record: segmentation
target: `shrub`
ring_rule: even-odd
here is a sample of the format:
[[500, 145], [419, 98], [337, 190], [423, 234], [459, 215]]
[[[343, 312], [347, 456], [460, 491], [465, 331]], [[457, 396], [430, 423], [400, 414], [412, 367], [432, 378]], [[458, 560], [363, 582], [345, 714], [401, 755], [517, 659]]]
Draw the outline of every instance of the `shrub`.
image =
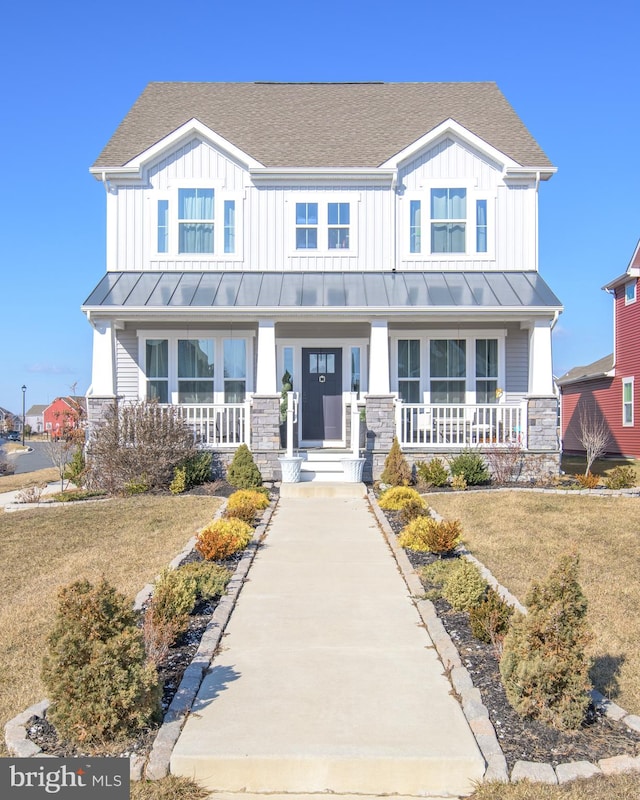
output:
[[518, 443], [512, 443], [504, 447], [493, 447], [486, 450], [484, 454], [487, 462], [491, 478], [497, 484], [504, 485], [512, 482], [518, 479], [522, 471], [523, 463], [523, 459], [522, 446]]
[[584, 651], [591, 638], [586, 623], [587, 603], [577, 579], [579, 562], [578, 555], [570, 554], [562, 558], [543, 584], [533, 584], [526, 598], [527, 614], [515, 614], [504, 641], [500, 672], [509, 702], [522, 717], [538, 719], [559, 729], [577, 729], [583, 722], [589, 702], [589, 674], [590, 662]]
[[161, 407], [156, 401], [138, 403], [115, 404], [108, 409], [89, 441], [87, 452], [87, 482], [111, 493], [133, 493], [150, 490], [167, 490], [173, 478], [175, 466], [184, 465], [186, 461], [196, 454], [192, 431], [174, 408]]
[[222, 560], [245, 548], [253, 537], [253, 527], [239, 519], [220, 519], [215, 521], [201, 531], [198, 535], [195, 547], [205, 560], [214, 561]]
[[229, 497], [225, 511], [225, 517], [230, 518], [238, 518], [250, 524], [254, 522], [256, 514], [260, 511], [264, 510], [269, 504], [269, 498], [265, 493], [253, 490], [240, 490], [235, 492]]
[[451, 486], [454, 490], [459, 491], [463, 491], [467, 489], [467, 482], [463, 475], [454, 475], [451, 480]]
[[607, 478], [606, 484], [609, 489], [626, 489], [636, 486], [637, 481], [635, 471], [632, 466], [627, 466], [617, 465], [611, 472]]
[[443, 595], [455, 611], [468, 611], [480, 603], [486, 591], [487, 585], [476, 567], [465, 559], [459, 559], [457, 568], [451, 571], [443, 587]]
[[409, 487], [401, 486], [396, 486], [385, 490], [380, 496], [378, 502], [380, 507], [385, 510], [400, 511], [405, 504], [420, 502], [426, 509], [426, 504], [417, 491]]
[[507, 632], [514, 609], [502, 599], [494, 589], [489, 587], [480, 603], [472, 607], [469, 612], [469, 619], [471, 631], [475, 638], [493, 645], [499, 657], [502, 652], [502, 643]]
[[463, 476], [467, 486], [479, 485], [488, 482], [490, 478], [487, 467], [481, 455], [478, 453], [466, 450], [450, 460], [450, 468], [452, 476]]
[[447, 485], [449, 478], [449, 473], [443, 460], [438, 457], [434, 457], [428, 462], [418, 462], [416, 465], [416, 470], [419, 478], [427, 485], [435, 487], [441, 487]]
[[393, 487], [398, 486], [409, 486], [412, 482], [412, 477], [411, 470], [401, 450], [397, 437], [394, 437], [392, 446], [385, 460], [385, 466], [381, 476], [381, 481], [386, 484]]
[[188, 489], [207, 482], [211, 479], [212, 457], [212, 453], [207, 451], [200, 451], [186, 459], [182, 465], [185, 471], [186, 487]]
[[419, 517], [423, 517], [428, 514], [429, 510], [423, 499], [420, 497], [410, 499], [403, 504], [400, 510], [400, 518], [404, 526]]
[[186, 475], [186, 467], [176, 467], [174, 471], [174, 476], [169, 488], [170, 492], [175, 495], [185, 492], [187, 488]]
[[196, 584], [197, 597], [202, 600], [209, 601], [221, 596], [224, 594], [232, 573], [226, 568], [218, 564], [212, 563], [208, 561], [189, 562], [179, 567], [177, 572], [186, 574], [190, 578], [194, 580]]
[[184, 631], [188, 626], [189, 616], [195, 605], [197, 596], [197, 583], [194, 577], [183, 571], [165, 568], [160, 574], [155, 585], [149, 608], [154, 621], [159, 622], [175, 623], [177, 634]]
[[231, 485], [240, 489], [248, 489], [258, 487], [262, 485], [262, 477], [250, 451], [246, 444], [241, 444], [236, 451], [227, 473], [227, 480]]
[[135, 616], [127, 600], [104, 580], [95, 586], [84, 579], [63, 588], [59, 593], [56, 620], [47, 642], [47, 651], [43, 660], [42, 678], [52, 703], [48, 715], [62, 737], [85, 746], [97, 745], [107, 740], [119, 740], [138, 733], [159, 717], [161, 691], [155, 667], [146, 661], [142, 633], [136, 626]]
[[589, 489], [594, 489], [599, 485], [600, 479], [598, 476], [590, 472], [585, 473], [587, 474], [577, 474], [574, 476], [576, 480], [582, 488]]
[[74, 451], [71, 459], [66, 466], [64, 477], [68, 481], [73, 482], [76, 486], [81, 487], [83, 484], [86, 468], [84, 453], [84, 450], [82, 446], [77, 446]]
[[416, 518], [406, 525], [398, 537], [398, 544], [402, 547], [417, 551], [434, 553], [441, 555], [452, 552], [460, 541], [462, 531], [460, 522], [456, 520], [450, 521], [439, 521], [427, 516]]

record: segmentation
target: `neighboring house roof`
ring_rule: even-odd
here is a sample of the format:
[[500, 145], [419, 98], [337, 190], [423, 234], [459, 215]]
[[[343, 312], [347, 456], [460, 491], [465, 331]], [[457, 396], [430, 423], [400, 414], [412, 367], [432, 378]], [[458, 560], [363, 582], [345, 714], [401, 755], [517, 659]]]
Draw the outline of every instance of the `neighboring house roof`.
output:
[[0, 418], [4, 418], [8, 416], [14, 416], [11, 412], [4, 408], [0, 407]]
[[194, 118], [266, 167], [378, 167], [448, 119], [452, 119], [522, 166], [549, 169], [552, 164], [494, 83], [149, 83], [93, 165], [93, 170], [121, 167]]
[[448, 310], [498, 308], [561, 310], [561, 303], [537, 272], [532, 272], [280, 272], [126, 272], [107, 272], [82, 307], [84, 311], [175, 309], [192, 309], [213, 308], [229, 310], [290, 309], [312, 308], [322, 310], [398, 310], [405, 312], [410, 309]]
[[628, 282], [630, 278], [635, 278], [640, 277], [640, 241], [638, 241], [632, 257], [627, 268], [626, 272], [616, 278], [602, 287], [603, 290], [608, 291], [614, 290], [620, 286]]
[[37, 416], [42, 415], [44, 411], [49, 405], [43, 404], [35, 404], [37, 405], [32, 405], [26, 413], [26, 416]]
[[603, 377], [610, 377], [613, 375], [614, 357], [612, 353], [588, 365], [574, 367], [559, 378], [557, 380], [558, 385], [562, 386]]
[[49, 405], [44, 407], [45, 412], [47, 410], [57, 403], [62, 402], [69, 406], [73, 411], [77, 411], [79, 407], [81, 411], [86, 412], [86, 398], [83, 396], [64, 396], [55, 398]]

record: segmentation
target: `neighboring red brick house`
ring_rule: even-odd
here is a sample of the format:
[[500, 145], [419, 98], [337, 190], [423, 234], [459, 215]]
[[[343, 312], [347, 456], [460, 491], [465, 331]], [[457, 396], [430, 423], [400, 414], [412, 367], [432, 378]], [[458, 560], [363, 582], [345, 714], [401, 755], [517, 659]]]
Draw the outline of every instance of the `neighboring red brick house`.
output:
[[57, 398], [43, 411], [43, 419], [45, 432], [55, 439], [65, 437], [72, 430], [82, 427], [86, 414], [86, 402], [84, 397], [71, 396]]
[[574, 368], [558, 379], [561, 395], [561, 426], [563, 451], [569, 453], [585, 452], [579, 440], [579, 422], [582, 411], [605, 420], [609, 431], [608, 455], [617, 455], [640, 458], [640, 416], [637, 399], [638, 387], [634, 386], [636, 377], [640, 381], [640, 243], [639, 241], [626, 272], [602, 288], [614, 296], [614, 353], [589, 365]]

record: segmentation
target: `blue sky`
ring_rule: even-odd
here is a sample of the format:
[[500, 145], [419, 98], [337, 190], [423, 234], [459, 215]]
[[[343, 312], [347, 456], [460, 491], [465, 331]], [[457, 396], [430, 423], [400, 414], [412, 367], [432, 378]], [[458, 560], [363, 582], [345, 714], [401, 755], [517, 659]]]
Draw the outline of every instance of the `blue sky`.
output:
[[555, 374], [603, 356], [612, 350], [612, 301], [600, 286], [625, 271], [640, 235], [639, 67], [637, 41], [640, 6], [631, 0], [610, 3], [542, 2], [523, 4], [502, 0], [482, 5], [461, 0], [452, 5], [423, 0], [324, 2], [320, 4], [194, 1], [181, 6], [161, 0], [112, 0], [108, 3], [36, 0], [4, 7], [0, 53], [1, 96], [0, 288], [0, 406], [21, 413], [23, 384], [27, 385], [26, 404], [48, 402], [73, 389], [83, 394], [90, 383], [91, 329], [79, 308], [105, 271], [105, 201], [103, 188], [87, 171], [142, 89], [149, 81], [484, 81], [495, 81], [559, 171], [540, 191], [540, 272], [566, 307], [554, 334]]

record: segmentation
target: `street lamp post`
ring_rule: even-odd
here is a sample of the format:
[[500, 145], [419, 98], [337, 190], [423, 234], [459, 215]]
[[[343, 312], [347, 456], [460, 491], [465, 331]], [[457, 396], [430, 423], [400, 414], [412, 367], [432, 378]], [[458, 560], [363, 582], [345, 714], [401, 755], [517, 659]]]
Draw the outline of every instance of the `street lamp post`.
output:
[[27, 389], [26, 385], [22, 385], [21, 390], [22, 388], [22, 445], [24, 448], [25, 442], [25, 405], [26, 389]]

